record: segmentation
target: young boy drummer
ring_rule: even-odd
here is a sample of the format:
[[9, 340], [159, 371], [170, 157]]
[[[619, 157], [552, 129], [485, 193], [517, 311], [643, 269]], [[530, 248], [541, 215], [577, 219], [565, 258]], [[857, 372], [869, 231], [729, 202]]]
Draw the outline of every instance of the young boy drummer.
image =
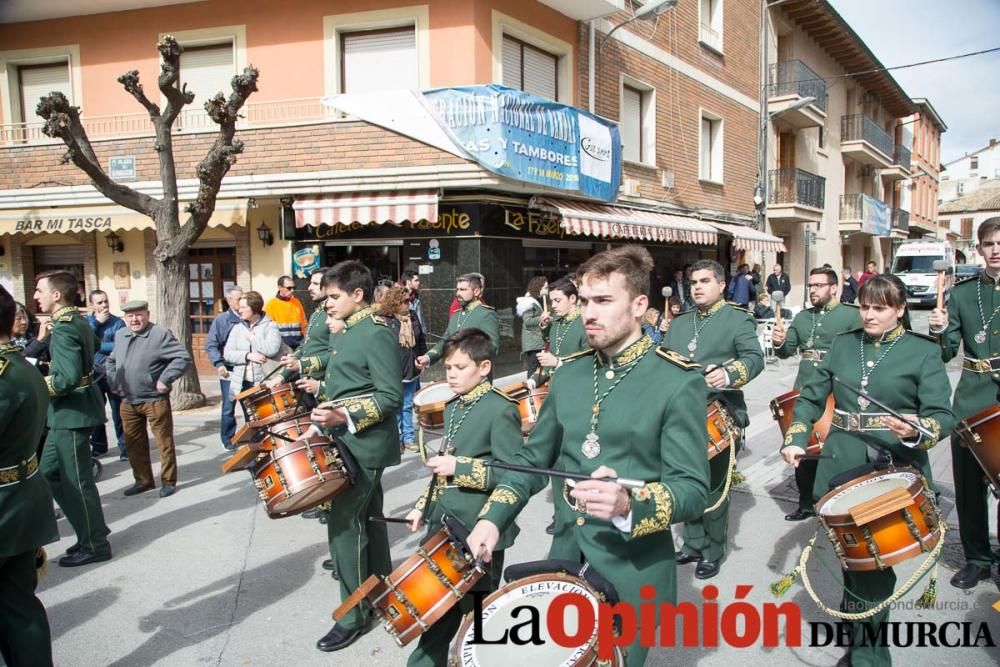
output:
[[[483, 463], [490, 460], [510, 461], [522, 443], [519, 412], [515, 401], [493, 387], [489, 379], [494, 357], [492, 341], [480, 328], [461, 329], [445, 340], [443, 351], [447, 383], [456, 394], [447, 404], [443, 453], [429, 458], [426, 464], [435, 475], [433, 491], [424, 493], [407, 517], [414, 532], [423, 524], [428, 527], [428, 537], [439, 529], [443, 518], [450, 517], [471, 528], [494, 487], [498, 475]], [[472, 609], [472, 596], [468, 595], [422, 635], [418, 645], [409, 658], [409, 667], [446, 665], [449, 646], [460, 625], [463, 615]], [[498, 588], [503, 568], [503, 550], [512, 544], [518, 533], [518, 527], [514, 525], [500, 536], [485, 574], [473, 589], [492, 592]]]

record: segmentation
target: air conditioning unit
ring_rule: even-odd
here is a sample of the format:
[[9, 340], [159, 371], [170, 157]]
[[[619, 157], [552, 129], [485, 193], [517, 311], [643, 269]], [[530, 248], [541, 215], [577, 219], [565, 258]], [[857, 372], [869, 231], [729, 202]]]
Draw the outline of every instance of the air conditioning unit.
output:
[[619, 192], [624, 196], [641, 197], [641, 182], [637, 179], [624, 178]]

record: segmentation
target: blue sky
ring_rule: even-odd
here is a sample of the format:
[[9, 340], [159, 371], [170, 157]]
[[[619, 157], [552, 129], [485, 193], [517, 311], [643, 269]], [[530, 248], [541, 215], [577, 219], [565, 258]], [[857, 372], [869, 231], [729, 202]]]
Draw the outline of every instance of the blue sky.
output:
[[[1000, 1], [990, 0], [828, 0], [864, 41], [884, 66], [889, 67], [1000, 46]], [[891, 73], [910, 97], [927, 97], [949, 128], [942, 138], [941, 161], [947, 162], [987, 145], [990, 138], [1000, 138], [1000, 52], [895, 71]]]

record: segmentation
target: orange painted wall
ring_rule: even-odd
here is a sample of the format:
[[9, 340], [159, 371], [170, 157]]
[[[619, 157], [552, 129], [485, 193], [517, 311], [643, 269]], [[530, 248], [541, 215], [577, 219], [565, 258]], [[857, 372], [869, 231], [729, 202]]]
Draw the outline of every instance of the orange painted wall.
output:
[[159, 67], [155, 45], [160, 33], [235, 25], [246, 25], [247, 61], [261, 70], [260, 91], [252, 98], [255, 102], [323, 96], [323, 16], [423, 4], [429, 5], [431, 37], [431, 87], [489, 82], [492, 78], [491, 49], [492, 33], [491, 12], [493, 8], [574, 45], [576, 22], [532, 0], [336, 0], [286, 0], [280, 4], [269, 0], [211, 0], [207, 2], [0, 26], [0, 50], [12, 50], [78, 43], [82, 62], [83, 112], [89, 116], [140, 112], [138, 105], [116, 82], [117, 76], [130, 69], [138, 69], [149, 98], [156, 100], [155, 78]]

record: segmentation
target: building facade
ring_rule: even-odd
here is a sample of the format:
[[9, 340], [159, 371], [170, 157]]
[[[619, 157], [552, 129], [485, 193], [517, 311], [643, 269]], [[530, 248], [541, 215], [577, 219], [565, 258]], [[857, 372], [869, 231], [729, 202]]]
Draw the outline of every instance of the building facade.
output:
[[971, 153], [945, 163], [941, 179], [940, 202], [948, 202], [972, 193], [980, 187], [996, 185], [1000, 176], [1000, 143], [996, 138], [991, 138], [987, 146]]
[[938, 213], [941, 172], [940, 152], [941, 134], [947, 130], [946, 125], [929, 101], [923, 98], [913, 98], [918, 112], [901, 122], [901, 128], [911, 140], [911, 176], [902, 182], [901, 191], [904, 210], [908, 211], [908, 220], [899, 221], [908, 227], [909, 238], [937, 237], [941, 235], [938, 225]]
[[940, 228], [952, 242], [959, 254], [959, 261], [983, 265], [983, 261], [975, 249], [977, 242], [979, 225], [987, 219], [1000, 216], [1000, 182], [979, 187], [973, 191], [957, 199], [943, 203], [940, 208], [939, 218]]

